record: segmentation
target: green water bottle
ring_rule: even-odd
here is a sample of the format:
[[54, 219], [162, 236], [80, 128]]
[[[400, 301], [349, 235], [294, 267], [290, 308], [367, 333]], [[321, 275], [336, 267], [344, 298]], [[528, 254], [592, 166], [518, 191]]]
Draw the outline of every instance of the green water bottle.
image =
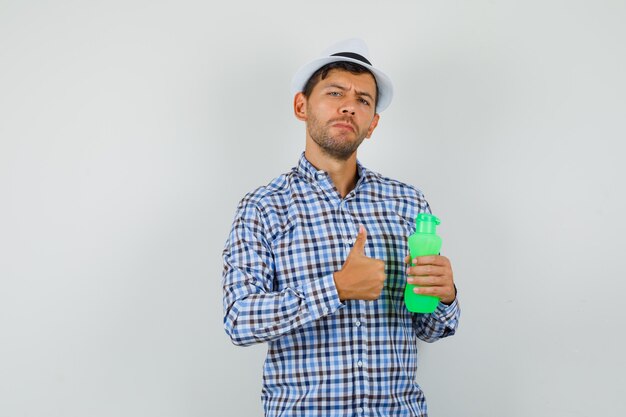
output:
[[[419, 213], [416, 219], [416, 231], [408, 239], [408, 243], [411, 261], [416, 257], [439, 254], [442, 242], [441, 238], [436, 233], [436, 226], [440, 224], [440, 220], [432, 214], [424, 213]], [[417, 313], [431, 313], [435, 311], [439, 302], [439, 298], [427, 295], [415, 294], [413, 290], [416, 286], [412, 284], [407, 284], [405, 290], [405, 303], [409, 311]]]

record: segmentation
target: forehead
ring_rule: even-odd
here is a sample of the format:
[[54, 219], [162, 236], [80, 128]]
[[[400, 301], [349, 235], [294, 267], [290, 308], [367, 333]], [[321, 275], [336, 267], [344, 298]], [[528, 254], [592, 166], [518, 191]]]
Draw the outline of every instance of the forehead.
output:
[[374, 98], [376, 91], [376, 83], [372, 74], [368, 72], [357, 74], [351, 73], [351, 72], [339, 69], [331, 69], [325, 78], [319, 81], [318, 85], [321, 89], [333, 84], [342, 86], [348, 89], [353, 88], [359, 91], [368, 93]]

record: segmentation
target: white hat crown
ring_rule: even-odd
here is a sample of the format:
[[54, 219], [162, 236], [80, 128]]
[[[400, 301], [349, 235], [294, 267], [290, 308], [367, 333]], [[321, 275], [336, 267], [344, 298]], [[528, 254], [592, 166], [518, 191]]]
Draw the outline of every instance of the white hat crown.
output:
[[322, 54], [322, 56], [331, 56], [337, 53], [348, 52], [357, 54], [364, 57], [369, 60], [369, 49], [364, 41], [360, 39], [356, 38], [348, 39], [336, 43], [327, 48]]

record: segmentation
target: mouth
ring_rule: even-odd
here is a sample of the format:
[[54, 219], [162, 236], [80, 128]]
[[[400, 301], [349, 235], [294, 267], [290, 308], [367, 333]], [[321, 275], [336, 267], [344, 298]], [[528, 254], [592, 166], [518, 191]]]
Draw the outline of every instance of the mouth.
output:
[[340, 129], [349, 130], [354, 132], [355, 130], [354, 126], [351, 123], [342, 121], [342, 122], [333, 123], [332, 126]]

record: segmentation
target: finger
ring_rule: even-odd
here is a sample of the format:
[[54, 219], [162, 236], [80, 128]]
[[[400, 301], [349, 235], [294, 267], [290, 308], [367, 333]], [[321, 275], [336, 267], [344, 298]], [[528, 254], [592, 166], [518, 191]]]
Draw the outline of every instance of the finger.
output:
[[413, 290], [416, 294], [427, 295], [438, 297], [443, 303], [449, 304], [455, 300], [456, 296], [454, 293], [453, 289], [444, 286], [444, 287], [433, 286], [431, 287], [423, 286], [425, 287], [414, 287]]
[[360, 224], [359, 228], [359, 232], [352, 249], [351, 252], [359, 253], [364, 255], [365, 251], [365, 245], [367, 236], [367, 232], [364, 226]]
[[374, 259], [378, 272], [379, 276], [382, 277], [383, 282], [385, 279], [386, 281], [385, 268], [385, 263], [383, 260], [375, 259]]
[[425, 256], [417, 257], [413, 260], [415, 265], [433, 265], [444, 266], [449, 265], [449, 261], [447, 257], [436, 255]]
[[407, 283], [414, 285], [429, 287], [441, 287], [446, 285], [448, 282], [441, 277], [433, 276], [408, 276], [407, 279]]
[[416, 294], [427, 295], [433, 296], [440, 297], [444, 292], [441, 287], [427, 286], [424, 286], [420, 287], [414, 287], [413, 290]]
[[407, 275], [418, 276], [443, 276], [449, 274], [449, 272], [447, 268], [443, 266], [434, 265], [430, 264], [422, 265], [407, 267]]

